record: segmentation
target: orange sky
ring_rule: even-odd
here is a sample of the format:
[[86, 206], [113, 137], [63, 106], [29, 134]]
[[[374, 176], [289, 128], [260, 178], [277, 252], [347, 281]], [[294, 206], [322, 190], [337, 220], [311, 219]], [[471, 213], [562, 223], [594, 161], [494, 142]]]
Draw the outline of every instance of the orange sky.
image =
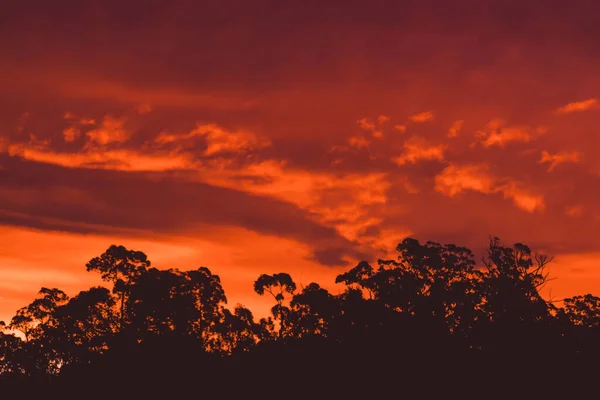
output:
[[146, 252], [156, 267], [196, 268], [204, 265], [221, 276], [231, 304], [244, 303], [263, 316], [270, 303], [252, 292], [252, 283], [259, 274], [286, 271], [304, 285], [316, 280], [335, 291], [342, 290], [331, 283], [337, 274], [360, 260], [386, 257], [404, 236], [464, 245], [480, 252], [490, 234], [510, 243], [519, 241], [556, 256], [550, 272], [555, 279], [546, 287], [554, 298], [600, 291], [599, 178], [600, 67], [598, 2], [493, 1], [384, 1], [221, 2], [210, 5], [194, 1], [151, 1], [142, 6], [111, 1], [10, 2], [0, 14], [0, 297], [0, 319], [8, 319], [16, 309], [30, 301], [41, 286], [57, 286], [72, 294], [99, 282], [97, 276], [85, 272], [85, 263], [115, 243]]

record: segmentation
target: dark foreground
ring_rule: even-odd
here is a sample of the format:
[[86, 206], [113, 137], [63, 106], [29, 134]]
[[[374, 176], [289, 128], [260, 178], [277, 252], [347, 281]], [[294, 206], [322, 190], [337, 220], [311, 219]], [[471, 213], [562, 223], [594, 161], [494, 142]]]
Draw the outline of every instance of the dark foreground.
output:
[[522, 243], [507, 248], [494, 238], [481, 265], [476, 265], [472, 252], [462, 247], [407, 239], [398, 245], [398, 260], [378, 260], [376, 268], [364, 261], [336, 278], [346, 289], [335, 296], [314, 282], [298, 289], [290, 274], [260, 275], [253, 286], [257, 294], [273, 297], [272, 316], [255, 321], [251, 311], [241, 305], [230, 309], [218, 276], [205, 267], [187, 271], [153, 269], [144, 253], [114, 246], [85, 265], [88, 270], [100, 273], [111, 288], [93, 287], [70, 298], [59, 289], [41, 288], [38, 298], [18, 311], [0, 335], [0, 387], [5, 398], [32, 399], [177, 399], [181, 398], [266, 399], [311, 398], [411, 399], [500, 398], [523, 399], [573, 398], [582, 393], [597, 393], [600, 353], [600, 298], [588, 294], [551, 303], [540, 296], [539, 289], [546, 283], [548, 258], [534, 253]]

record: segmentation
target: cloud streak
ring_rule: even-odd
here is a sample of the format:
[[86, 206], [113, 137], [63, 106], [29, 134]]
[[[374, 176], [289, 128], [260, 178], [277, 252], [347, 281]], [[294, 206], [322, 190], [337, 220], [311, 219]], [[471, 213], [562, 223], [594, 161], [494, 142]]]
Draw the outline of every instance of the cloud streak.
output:
[[559, 114], [566, 114], [586, 111], [599, 108], [598, 100], [595, 98], [591, 98], [586, 100], [577, 102], [572, 102], [558, 108], [556, 111]]
[[487, 194], [502, 193], [504, 198], [511, 199], [517, 207], [527, 212], [544, 211], [544, 198], [540, 195], [534, 194], [523, 188], [518, 182], [504, 178], [498, 178], [490, 174], [487, 166], [483, 165], [450, 165], [435, 177], [435, 190], [449, 197], [453, 197], [465, 191], [473, 191]]
[[539, 163], [548, 163], [548, 172], [550, 172], [556, 168], [559, 164], [568, 163], [576, 163], [580, 162], [581, 156], [580, 152], [574, 151], [566, 151], [554, 154], [550, 154], [548, 151], [543, 151]]
[[434, 117], [432, 112], [430, 111], [426, 111], [410, 116], [409, 119], [410, 121], [418, 123], [422, 123], [424, 122], [431, 121]]
[[414, 164], [420, 161], [444, 161], [444, 153], [446, 149], [446, 145], [441, 144], [439, 145], [434, 145], [430, 144], [424, 139], [415, 137], [407, 140], [403, 145], [403, 153], [399, 156], [392, 159], [397, 165], [403, 165], [409, 163]]
[[506, 122], [501, 119], [494, 119], [487, 123], [484, 129], [477, 132], [476, 136], [479, 142], [483, 147], [487, 148], [496, 146], [500, 147], [504, 147], [513, 142], [529, 142], [536, 139], [547, 132], [544, 127], [539, 127], [535, 130], [525, 126], [506, 126]]

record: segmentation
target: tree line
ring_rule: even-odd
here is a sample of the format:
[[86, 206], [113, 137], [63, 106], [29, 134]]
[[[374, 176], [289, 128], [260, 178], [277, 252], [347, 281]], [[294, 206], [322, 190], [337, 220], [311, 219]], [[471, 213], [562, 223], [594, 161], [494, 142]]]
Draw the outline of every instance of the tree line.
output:
[[[249, 309], [240, 305], [230, 309], [219, 277], [204, 267], [189, 271], [155, 269], [145, 253], [114, 245], [86, 264], [87, 271], [99, 273], [106, 284], [85, 290], [71, 298], [58, 288], [42, 288], [30, 304], [18, 310], [11, 320], [3, 324], [0, 336], [0, 384], [5, 387], [21, 384], [64, 392], [77, 389], [111, 392], [125, 386], [138, 395], [166, 391], [171, 394], [194, 389], [197, 393], [248, 394], [257, 382], [267, 382], [260, 391], [271, 390], [274, 397], [283, 397], [288, 392], [325, 393], [324, 389], [347, 395], [392, 390], [396, 393], [448, 393], [459, 390], [471, 393], [495, 387], [497, 392], [517, 384], [523, 385], [558, 376], [554, 383], [578, 380], [580, 388], [587, 382], [583, 377], [598, 371], [585, 367], [600, 354], [600, 298], [590, 294], [563, 299], [559, 304], [542, 298], [539, 291], [547, 282], [549, 257], [532, 252], [524, 243], [505, 247], [498, 238], [491, 239], [486, 254], [479, 264], [469, 248], [407, 238], [397, 245], [398, 258], [378, 261], [375, 266], [364, 260], [335, 279], [346, 287], [343, 293], [334, 295], [315, 282], [299, 288], [287, 272], [260, 275], [253, 285], [256, 294], [273, 298], [272, 315], [257, 320]], [[536, 384], [537, 393], [546, 386]]]

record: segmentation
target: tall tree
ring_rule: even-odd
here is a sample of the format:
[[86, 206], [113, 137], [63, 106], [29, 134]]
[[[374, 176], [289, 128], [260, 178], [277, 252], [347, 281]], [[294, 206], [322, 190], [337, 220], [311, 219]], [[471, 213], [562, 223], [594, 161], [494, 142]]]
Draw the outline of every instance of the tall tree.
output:
[[290, 308], [284, 305], [284, 301], [286, 300], [285, 293], [292, 294], [296, 291], [296, 285], [290, 275], [286, 273], [277, 273], [272, 275], [264, 274], [260, 275], [254, 284], [254, 289], [257, 294], [262, 295], [268, 293], [275, 299], [276, 305], [271, 309], [274, 318], [280, 322], [279, 335], [282, 338], [288, 328], [288, 321], [290, 317]]
[[69, 363], [77, 363], [86, 362], [92, 355], [101, 354], [110, 349], [111, 340], [118, 327], [118, 318], [114, 313], [115, 300], [108, 289], [101, 287], [93, 287], [88, 290], [82, 292], [70, 299], [68, 303], [59, 307], [54, 311], [55, 327], [47, 333], [54, 336], [54, 341], [59, 349], [62, 359]]
[[26, 340], [39, 339], [43, 333], [43, 328], [54, 325], [54, 311], [61, 305], [68, 301], [68, 296], [62, 291], [56, 288], [52, 289], [42, 287], [38, 293], [39, 297], [27, 306], [18, 310], [12, 319], [9, 328], [20, 331], [24, 336]]
[[218, 325], [222, 320], [222, 306], [227, 300], [218, 275], [212, 274], [208, 268], [202, 267], [195, 270], [182, 272], [176, 269], [166, 270], [159, 270], [152, 268], [140, 277], [131, 287], [128, 305], [131, 314], [132, 326], [139, 340], [148, 335], [161, 336], [174, 334], [180, 336], [189, 336], [202, 340], [205, 347], [215, 350], [218, 342], [216, 331]]
[[548, 280], [548, 264], [553, 258], [533, 252], [528, 246], [518, 243], [511, 247], [503, 246], [498, 238], [491, 238], [487, 254], [482, 260], [486, 269], [482, 285], [481, 292], [483, 299], [482, 308], [488, 317], [487, 325], [482, 326], [491, 333], [485, 335], [493, 341], [487, 345], [491, 348], [499, 347], [503, 351], [509, 348], [515, 351], [527, 346], [532, 347], [540, 346], [543, 341], [542, 335], [550, 333], [548, 326], [552, 321], [547, 300], [546, 302], [538, 291]]
[[35, 375], [54, 374], [58, 373], [63, 362], [58, 353], [54, 339], [50, 332], [56, 327], [55, 310], [68, 301], [68, 296], [62, 291], [56, 288], [52, 289], [42, 287], [38, 293], [38, 297], [27, 306], [19, 309], [9, 325], [9, 329], [21, 332], [26, 339], [19, 350], [19, 363], [25, 374], [31, 376]]
[[479, 301], [477, 287], [482, 275], [476, 270], [473, 253], [468, 249], [451, 244], [443, 245], [433, 242], [422, 244], [417, 239], [407, 238], [397, 245], [399, 255], [396, 260], [378, 260], [379, 269], [375, 269], [365, 261], [361, 261], [358, 265], [349, 271], [338, 276], [335, 282], [343, 282], [350, 288], [359, 288], [372, 299], [384, 305], [390, 309], [451, 332], [456, 332], [465, 330], [477, 316], [475, 312]]
[[101, 256], [91, 259], [86, 265], [87, 271], [95, 271], [101, 274], [102, 279], [113, 284], [113, 292], [119, 296], [119, 312], [121, 325], [124, 325], [126, 318], [126, 298], [129, 292], [130, 286], [150, 267], [150, 262], [145, 254], [141, 251], [129, 250], [123, 246], [111, 245]]
[[343, 311], [339, 300], [325, 289], [321, 288], [317, 283], [311, 283], [293, 297], [290, 303], [293, 317], [293, 324], [292, 329], [295, 337], [314, 336], [320, 336], [328, 338], [332, 338], [336, 337], [338, 333], [336, 329]]
[[252, 312], [248, 309], [238, 304], [232, 312], [228, 309], [223, 309], [223, 321], [219, 327], [219, 332], [222, 341], [221, 348], [226, 354], [231, 354], [250, 351], [256, 344], [260, 337], [260, 325], [255, 322]]

